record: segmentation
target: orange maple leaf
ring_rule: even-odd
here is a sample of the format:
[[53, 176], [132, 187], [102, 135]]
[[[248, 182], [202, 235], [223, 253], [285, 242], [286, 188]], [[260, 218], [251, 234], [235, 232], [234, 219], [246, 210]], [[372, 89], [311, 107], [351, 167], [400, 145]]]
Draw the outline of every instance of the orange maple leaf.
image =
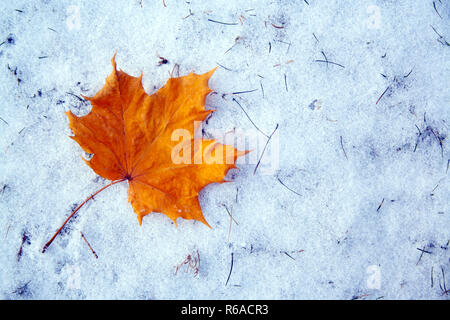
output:
[[134, 77], [116, 69], [115, 54], [112, 59], [113, 71], [108, 77], [103, 88], [93, 97], [82, 97], [91, 102], [92, 110], [88, 115], [78, 117], [68, 110], [69, 126], [74, 134], [71, 138], [78, 142], [84, 151], [94, 155], [89, 161], [84, 160], [98, 175], [113, 182], [94, 193], [76, 208], [53, 237], [44, 247], [43, 253], [77, 210], [95, 195], [112, 185], [124, 181], [128, 181], [129, 187], [128, 191], [129, 199], [141, 225], [143, 216], [153, 212], [164, 213], [176, 223], [176, 218], [194, 219], [202, 222], [210, 227], [203, 216], [198, 199], [199, 191], [208, 184], [225, 182], [225, 176], [230, 168], [236, 168], [237, 157], [244, 155], [248, 151], [239, 151], [231, 146], [221, 144], [214, 140], [208, 140], [195, 137], [196, 126], [215, 110], [205, 110], [205, 98], [212, 90], [208, 87], [208, 82], [215, 69], [201, 75], [191, 73], [186, 76], [169, 79], [165, 85], [154, 94], [148, 96], [142, 86], [142, 76]]

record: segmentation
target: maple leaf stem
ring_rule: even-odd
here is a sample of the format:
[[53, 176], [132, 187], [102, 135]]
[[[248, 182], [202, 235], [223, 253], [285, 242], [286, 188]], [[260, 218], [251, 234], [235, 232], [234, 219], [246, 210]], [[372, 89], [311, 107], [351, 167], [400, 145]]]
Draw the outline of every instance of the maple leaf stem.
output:
[[113, 181], [109, 184], [101, 188], [94, 193], [81, 203], [68, 217], [64, 222], [62, 225], [56, 232], [53, 236], [45, 245], [42, 250], [43, 254], [48, 248], [67, 223], [80, 208], [91, 199], [99, 193], [104, 190], [113, 185], [128, 180], [124, 178], [119, 180]]

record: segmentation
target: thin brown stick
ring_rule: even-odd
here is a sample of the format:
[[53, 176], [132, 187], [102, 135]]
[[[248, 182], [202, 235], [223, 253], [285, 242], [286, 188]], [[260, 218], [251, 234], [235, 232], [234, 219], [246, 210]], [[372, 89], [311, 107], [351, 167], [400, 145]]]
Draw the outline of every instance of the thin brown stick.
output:
[[81, 236], [82, 238], [85, 242], [95, 257], [97, 260], [98, 258], [98, 256], [91, 246], [89, 242], [87, 240], [82, 232], [80, 231]]
[[177, 63], [176, 62], [171, 72], [169, 73], [170, 77], [173, 77], [173, 72], [174, 74], [175, 69], [177, 69], [177, 77], [179, 77], [180, 65]]
[[124, 179], [126, 178], [114, 181], [98, 190], [90, 196], [74, 210], [64, 222], [62, 225], [53, 236], [45, 245], [42, 250], [43, 254], [48, 248], [67, 223], [72, 217], [84, 204], [95, 196], [102, 191], [109, 187], [113, 185], [124, 181], [128, 179]]
[[29, 240], [28, 236], [26, 232], [24, 232], [22, 237], [22, 241], [17, 255], [17, 261], [19, 262], [21, 258], [23, 251], [23, 247], [25, 243], [30, 243]]
[[238, 225], [237, 221], [233, 218], [232, 213], [232, 208], [230, 213], [230, 211], [226, 205], [224, 204], [222, 204], [226, 210], [230, 217], [229, 229], [228, 236], [228, 241], [227, 239], [228, 243], [230, 241], [230, 237], [232, 224], [233, 221]]
[[389, 86], [388, 86], [378, 99], [376, 103], [377, 105], [379, 102], [385, 94], [390, 88]]
[[285, 27], [283, 26], [278, 26], [272, 23], [271, 24], [272, 26], [277, 29], [282, 29]]
[[225, 204], [222, 204], [223, 206], [226, 210], [232, 220], [233, 221], [234, 221], [236, 225], [240, 225], [238, 223], [234, 218], [230, 212], [228, 208]]
[[7, 237], [11, 226], [11, 224], [10, 224], [7, 229], [5, 235], [4, 239], [5, 241]]
[[425, 251], [424, 248], [425, 250], [425, 246], [421, 251], [418, 247], [417, 249], [422, 252], [421, 253], [421, 254], [417, 262], [416, 263], [416, 267], [418, 265], [421, 260], [423, 255]]
[[191, 269], [192, 269], [194, 273], [194, 277], [198, 275], [200, 264], [200, 257], [198, 249], [197, 251], [192, 254], [188, 254], [188, 255], [184, 261], [178, 265], [177, 266], [174, 274], [175, 276], [178, 272], [178, 271], [183, 265], [187, 265], [188, 266], [185, 271], [186, 273]]

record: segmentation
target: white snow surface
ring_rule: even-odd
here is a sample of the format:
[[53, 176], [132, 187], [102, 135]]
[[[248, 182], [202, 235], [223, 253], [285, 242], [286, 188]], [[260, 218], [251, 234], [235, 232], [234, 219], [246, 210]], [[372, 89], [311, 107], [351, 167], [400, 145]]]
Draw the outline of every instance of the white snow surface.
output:
[[[0, 7], [0, 142], [0, 298], [5, 299], [447, 299], [450, 286], [449, 242], [450, 238], [450, 181], [448, 136], [450, 116], [450, 2], [423, 0], [298, 1], [176, 0], [68, 1], [4, 1]], [[110, 182], [98, 177], [80, 158], [86, 155], [72, 138], [65, 111], [87, 115], [91, 106], [75, 96], [94, 96], [112, 70], [110, 59], [116, 51], [118, 68], [136, 76], [143, 72], [143, 86], [150, 95], [164, 84], [177, 63], [180, 75], [205, 72], [221, 64], [209, 82], [215, 92], [206, 99], [207, 107], [216, 109], [204, 131], [253, 130], [265, 144], [268, 139], [254, 128], [254, 124], [268, 136], [279, 125], [263, 156], [279, 165], [266, 172], [247, 159], [227, 176], [231, 183], [208, 185], [199, 196], [202, 210], [212, 229], [198, 222], [179, 219], [177, 228], [165, 215], [157, 213], [146, 216], [141, 227], [127, 199], [127, 183], [117, 184], [103, 191], [82, 208], [44, 254], [41, 249], [77, 204]], [[198, 272], [182, 263], [188, 255], [196, 256], [197, 250], [200, 257]], [[81, 232], [98, 255], [97, 260], [81, 236]], [[225, 206], [230, 210], [237, 223], [231, 223]], [[159, 65], [160, 55], [169, 61]], [[260, 158], [262, 148], [253, 152]]]

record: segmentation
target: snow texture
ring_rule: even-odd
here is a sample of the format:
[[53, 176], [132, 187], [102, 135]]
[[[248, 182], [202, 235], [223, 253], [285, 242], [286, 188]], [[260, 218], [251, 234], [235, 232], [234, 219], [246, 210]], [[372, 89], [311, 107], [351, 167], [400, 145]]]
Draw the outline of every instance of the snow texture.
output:
[[[449, 242], [450, 238], [450, 152], [448, 141], [450, 114], [450, 2], [446, 0], [276, 1], [180, 1], [170, 0], [76, 1], [4, 1], [0, 7], [0, 262], [0, 298], [11, 299], [447, 299], [450, 286]], [[265, 163], [253, 174], [256, 163], [248, 158], [227, 176], [233, 183], [208, 185], [201, 193], [200, 204], [212, 230], [199, 223], [179, 219], [177, 228], [165, 215], [157, 213], [146, 216], [141, 228], [128, 201], [126, 182], [108, 188], [86, 204], [43, 255], [42, 247], [76, 206], [96, 190], [109, 183], [96, 175], [80, 158], [86, 155], [72, 139], [64, 111], [70, 110], [79, 115], [89, 113], [90, 105], [78, 97], [95, 95], [112, 69], [110, 59], [117, 50], [117, 67], [134, 76], [143, 72], [143, 86], [151, 94], [167, 82], [170, 73], [184, 75], [192, 71], [203, 73], [219, 65], [209, 84], [217, 93], [207, 97], [207, 106], [217, 110], [204, 128], [206, 136], [215, 130], [253, 131], [263, 143], [254, 153], [259, 159], [268, 136], [279, 125], [263, 156]], [[98, 256], [97, 260], [82, 237], [81, 232]], [[191, 265], [182, 263], [191, 254]], [[227, 208], [236, 221], [231, 224]], [[272, 170], [262, 170], [274, 163]]]

